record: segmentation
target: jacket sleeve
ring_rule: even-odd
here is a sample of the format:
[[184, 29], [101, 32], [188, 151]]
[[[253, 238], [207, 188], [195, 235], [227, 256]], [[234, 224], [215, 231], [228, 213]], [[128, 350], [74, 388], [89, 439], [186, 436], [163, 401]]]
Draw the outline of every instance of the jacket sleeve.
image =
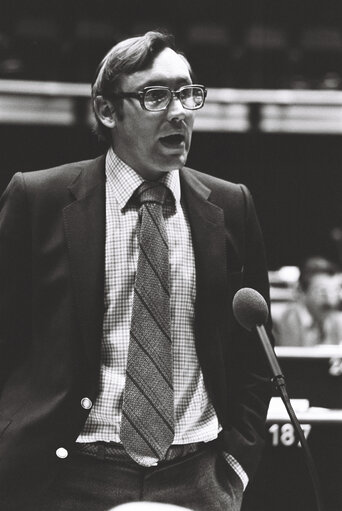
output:
[[[233, 325], [232, 338], [233, 351], [230, 358], [228, 374], [229, 385], [232, 390], [233, 402], [230, 408], [231, 417], [228, 417], [227, 426], [222, 433], [225, 451], [229, 452], [240, 464], [247, 474], [249, 478], [253, 477], [260, 459], [262, 450], [264, 444], [266, 415], [271, 394], [270, 374], [257, 334], [248, 332], [241, 328], [232, 316]], [[250, 192], [245, 186], [241, 185], [244, 201], [244, 209], [242, 245], [243, 265], [241, 287], [250, 287], [255, 289], [263, 295], [269, 306], [269, 287], [267, 267], [264, 246], [261, 231]], [[269, 319], [267, 329], [272, 340], [271, 329], [271, 320]]]
[[0, 393], [4, 383], [11, 373], [16, 365], [22, 361], [28, 348], [31, 328], [29, 317], [31, 305], [30, 297], [31, 267], [31, 254], [29, 230], [28, 209], [22, 173], [18, 173], [13, 178], [0, 199]]

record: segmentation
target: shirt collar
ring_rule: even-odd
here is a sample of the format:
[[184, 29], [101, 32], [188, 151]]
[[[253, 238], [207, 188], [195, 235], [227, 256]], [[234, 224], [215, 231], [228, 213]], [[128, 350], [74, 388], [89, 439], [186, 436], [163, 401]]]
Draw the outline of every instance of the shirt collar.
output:
[[[136, 190], [144, 181], [142, 177], [116, 155], [112, 147], [108, 151], [106, 157], [106, 177], [108, 186], [109, 186], [113, 196], [119, 205], [120, 209], [124, 208]], [[176, 169], [164, 174], [160, 179], [163, 184], [169, 188], [175, 200], [176, 208], [179, 206], [181, 197], [181, 190], [180, 185], [179, 170]]]

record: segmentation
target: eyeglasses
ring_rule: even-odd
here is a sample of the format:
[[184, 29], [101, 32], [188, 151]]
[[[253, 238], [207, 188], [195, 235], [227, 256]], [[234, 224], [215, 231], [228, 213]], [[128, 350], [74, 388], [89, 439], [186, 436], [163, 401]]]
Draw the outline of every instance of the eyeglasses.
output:
[[174, 97], [178, 98], [184, 108], [190, 110], [195, 110], [203, 107], [207, 93], [207, 89], [202, 85], [196, 85], [192, 84], [180, 87], [177, 91], [172, 90], [168, 87], [164, 86], [151, 86], [143, 88], [143, 90], [136, 92], [126, 92], [114, 93], [112, 97], [123, 98], [134, 98], [139, 99], [142, 108], [148, 111], [153, 111], [153, 112], [166, 110]]

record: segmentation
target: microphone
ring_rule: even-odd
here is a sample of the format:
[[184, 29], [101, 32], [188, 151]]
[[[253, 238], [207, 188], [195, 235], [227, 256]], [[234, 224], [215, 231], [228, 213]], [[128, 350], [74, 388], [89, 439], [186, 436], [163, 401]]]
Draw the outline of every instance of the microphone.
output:
[[279, 385], [283, 383], [284, 378], [271, 342], [265, 328], [269, 314], [267, 303], [261, 294], [254, 289], [246, 287], [238, 290], [233, 299], [233, 312], [236, 320], [243, 328], [249, 331], [256, 330], [269, 364], [274, 379]]
[[294, 411], [287, 393], [285, 379], [280, 368], [276, 355], [267, 333], [265, 327], [269, 314], [267, 303], [261, 294], [254, 289], [245, 287], [238, 290], [233, 299], [232, 303], [234, 316], [238, 323], [245, 329], [249, 331], [256, 331], [259, 337], [273, 375], [271, 380], [275, 387], [279, 392], [288, 414], [298, 436], [304, 451], [306, 464], [312, 481], [317, 510], [323, 511], [323, 504], [320, 490], [320, 486], [315, 466], [305, 436]]

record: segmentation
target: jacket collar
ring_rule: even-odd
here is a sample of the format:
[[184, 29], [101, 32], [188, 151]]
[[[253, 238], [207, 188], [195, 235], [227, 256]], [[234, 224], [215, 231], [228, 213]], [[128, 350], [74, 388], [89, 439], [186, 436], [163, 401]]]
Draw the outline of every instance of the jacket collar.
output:
[[62, 210], [71, 270], [72, 283], [75, 294], [76, 307], [83, 341], [84, 341], [88, 360], [94, 371], [89, 372], [94, 378], [98, 375], [95, 369], [99, 364], [100, 350], [100, 341], [102, 336], [105, 250], [105, 175], [104, 156], [88, 162], [79, 163], [79, 172], [76, 178], [69, 187], [72, 198], [72, 202]]
[[196, 264], [196, 277], [197, 281], [195, 334], [198, 356], [208, 391], [217, 411], [225, 409], [226, 386], [223, 350], [228, 340], [225, 336], [227, 330], [223, 319], [227, 317], [229, 292], [227, 278], [226, 242], [224, 216], [223, 210], [211, 200], [212, 190], [203, 184], [194, 172], [185, 167], [181, 172], [182, 197], [186, 205], [190, 223]]
[[90, 160], [78, 163], [75, 169], [75, 173], [76, 175], [71, 183], [68, 187], [72, 195], [76, 200], [80, 200], [92, 194], [95, 188], [100, 187], [105, 185], [105, 156], [103, 155], [93, 160]]

